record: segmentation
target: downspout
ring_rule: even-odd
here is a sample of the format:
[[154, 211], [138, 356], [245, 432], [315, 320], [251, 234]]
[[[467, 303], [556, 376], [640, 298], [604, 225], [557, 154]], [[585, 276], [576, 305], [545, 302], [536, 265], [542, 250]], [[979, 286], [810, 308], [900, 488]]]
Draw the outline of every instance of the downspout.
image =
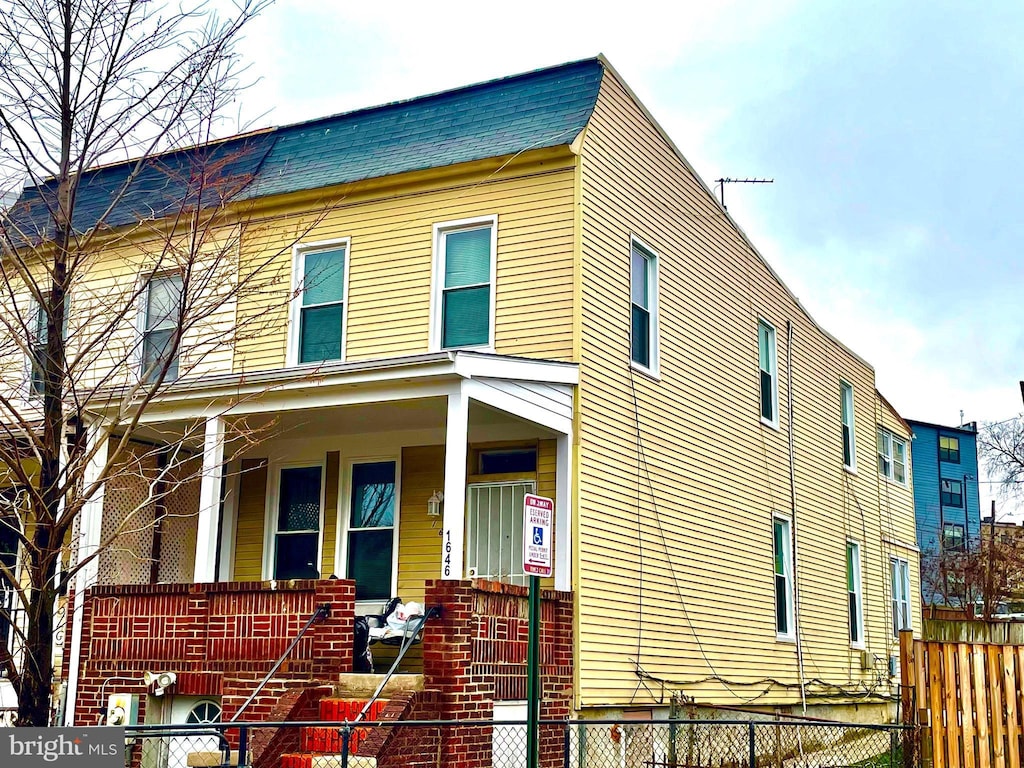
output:
[[792, 321], [787, 321], [787, 400], [788, 422], [789, 473], [791, 504], [793, 547], [794, 623], [802, 710], [805, 715], [807, 711], [807, 704], [803, 654], [800, 625], [800, 595], [799, 580], [797, 575], [798, 551], [797, 506], [795, 478], [794, 396], [793, 391], [793, 342], [794, 330]]

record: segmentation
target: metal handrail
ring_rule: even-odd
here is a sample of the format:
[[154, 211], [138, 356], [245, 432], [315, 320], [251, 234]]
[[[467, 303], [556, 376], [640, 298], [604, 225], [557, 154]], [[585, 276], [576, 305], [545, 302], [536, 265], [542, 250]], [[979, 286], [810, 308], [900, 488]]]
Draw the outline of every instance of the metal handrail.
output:
[[306, 624], [300, 631], [249, 697], [235, 713], [228, 722], [233, 723], [237, 721], [239, 717], [254, 700], [276, 673], [310, 628], [315, 624], [328, 618], [330, 614], [331, 604], [325, 603], [318, 606]]

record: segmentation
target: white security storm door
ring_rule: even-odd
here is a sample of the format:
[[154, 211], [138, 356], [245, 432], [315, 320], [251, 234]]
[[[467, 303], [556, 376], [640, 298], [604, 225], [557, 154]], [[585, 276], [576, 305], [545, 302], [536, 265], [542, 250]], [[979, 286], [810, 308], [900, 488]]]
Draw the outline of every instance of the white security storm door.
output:
[[528, 584], [528, 576], [523, 569], [523, 515], [525, 494], [535, 492], [535, 484], [532, 480], [507, 482], [472, 484], [467, 489], [466, 569], [477, 577], [524, 585]]
[[352, 464], [350, 507], [348, 525], [347, 558], [347, 577], [356, 581], [356, 600], [386, 600], [393, 596], [393, 572], [396, 501], [396, 461], [382, 461]]
[[287, 467], [281, 469], [279, 490], [273, 578], [281, 580], [319, 578], [319, 547], [321, 516], [322, 478], [322, 467], [318, 466], [303, 467]]

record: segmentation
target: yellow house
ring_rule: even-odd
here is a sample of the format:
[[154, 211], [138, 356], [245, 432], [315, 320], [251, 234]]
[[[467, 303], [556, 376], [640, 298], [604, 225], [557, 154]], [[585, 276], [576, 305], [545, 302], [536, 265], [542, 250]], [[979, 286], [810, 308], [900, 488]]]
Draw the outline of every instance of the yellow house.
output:
[[[72, 314], [121, 285], [147, 281], [136, 323], [116, 331], [142, 355], [116, 375], [94, 374], [107, 391], [145, 379], [147, 362], [168, 362], [170, 376], [133, 430], [135, 471], [93, 498], [82, 530], [85, 551], [119, 535], [80, 580], [69, 648], [68, 721], [102, 702], [104, 678], [116, 668], [87, 600], [117, 597], [149, 612], [178, 584], [210, 585], [209, 600], [242, 584], [354, 582], [355, 613], [375, 610], [392, 596], [429, 602], [433, 580], [526, 582], [522, 561], [522, 497], [535, 492], [555, 501], [552, 588], [572, 603], [572, 711], [585, 715], [663, 716], [672, 697], [696, 706], [802, 710], [828, 714], [851, 703], [888, 707], [897, 691], [896, 630], [920, 627], [919, 575], [910, 474], [910, 429], [875, 388], [874, 369], [812, 319], [606, 60], [597, 58], [240, 138], [251, 152], [251, 178], [232, 202], [232, 220], [212, 238], [232, 264], [220, 285], [243, 286], [204, 324], [185, 330], [173, 360], [163, 357], [158, 297], [183, 295], [174, 273], [146, 267], [148, 230], [124, 213], [116, 243], [71, 297]], [[146, 495], [160, 473], [161, 447], [183, 439], [194, 453], [159, 504]], [[92, 408], [97, 424], [109, 423], [124, 401], [112, 395]], [[190, 695], [229, 697], [193, 683]], [[125, 508], [142, 524], [122, 531]], [[138, 663], [175, 662], [148, 652]]]

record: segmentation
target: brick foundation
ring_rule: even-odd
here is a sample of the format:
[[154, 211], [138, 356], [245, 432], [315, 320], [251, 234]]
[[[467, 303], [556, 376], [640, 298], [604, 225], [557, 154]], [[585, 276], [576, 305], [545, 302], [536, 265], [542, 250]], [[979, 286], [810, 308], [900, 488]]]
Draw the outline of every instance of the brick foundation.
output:
[[228, 583], [98, 586], [87, 591], [83, 613], [83, 645], [75, 720], [76, 725], [97, 725], [105, 713], [107, 696], [112, 692], [140, 693], [140, 721], [144, 720], [146, 689], [142, 681], [144, 671], [173, 671], [178, 675], [172, 694], [220, 697], [225, 719], [232, 717], [321, 604], [331, 604], [329, 619], [312, 626], [270, 683], [242, 716], [245, 721], [270, 720], [276, 705], [290, 689], [335, 681], [338, 674], [352, 670], [354, 583], [348, 580], [306, 580], [287, 582], [233, 582]]
[[[442, 619], [429, 621], [424, 629], [424, 688], [440, 693], [439, 710], [441, 719], [493, 720], [493, 702], [525, 699], [528, 631], [528, 588], [488, 581], [431, 581], [426, 582], [426, 604], [443, 606]], [[556, 720], [570, 717], [573, 690], [573, 594], [546, 590], [541, 594], [540, 662], [542, 686], [541, 718]], [[441, 751], [449, 768], [475, 768], [492, 765], [491, 728], [443, 728]], [[540, 741], [541, 765], [555, 767], [561, 763], [561, 740], [556, 728], [542, 728]]]

